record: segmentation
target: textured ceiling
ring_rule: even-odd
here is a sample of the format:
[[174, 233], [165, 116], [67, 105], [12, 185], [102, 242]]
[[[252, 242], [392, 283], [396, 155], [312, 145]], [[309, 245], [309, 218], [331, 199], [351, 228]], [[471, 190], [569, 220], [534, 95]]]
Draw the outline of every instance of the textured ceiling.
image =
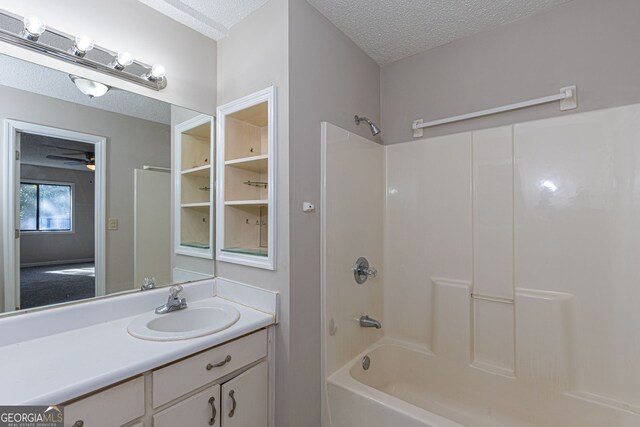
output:
[[543, 10], [572, 0], [308, 0], [315, 7], [348, 36], [373, 59], [381, 65], [395, 61], [479, 32], [489, 30], [534, 14]]
[[80, 159], [82, 160], [86, 159], [84, 152], [93, 152], [94, 148], [92, 144], [37, 135], [29, 134], [22, 134], [20, 141], [21, 145], [21, 164], [52, 167], [57, 168], [77, 170], [89, 172], [85, 165], [79, 164], [70, 164], [66, 162], [58, 160], [48, 159], [47, 155], [53, 155]]
[[148, 97], [120, 90], [111, 90], [104, 96], [92, 99], [80, 92], [71, 81], [68, 74], [25, 61], [0, 54], [0, 85], [7, 86], [75, 103], [160, 123], [170, 124], [171, 105]]
[[138, 0], [142, 3], [203, 34], [217, 40], [226, 36], [230, 28], [269, 0]]

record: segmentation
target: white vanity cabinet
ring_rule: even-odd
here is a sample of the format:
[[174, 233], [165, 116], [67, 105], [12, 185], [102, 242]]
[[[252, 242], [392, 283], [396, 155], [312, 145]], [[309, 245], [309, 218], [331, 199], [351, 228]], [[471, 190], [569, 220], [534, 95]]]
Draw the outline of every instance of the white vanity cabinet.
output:
[[221, 388], [222, 416], [222, 427], [268, 427], [268, 401], [267, 397], [268, 383], [268, 371], [266, 362], [262, 362], [238, 376], [223, 384]]
[[143, 416], [145, 411], [144, 392], [144, 380], [141, 376], [65, 405], [65, 427], [110, 427], [121, 426]]
[[153, 427], [204, 427], [208, 426], [221, 427], [268, 427], [268, 375], [267, 362], [262, 362], [221, 385], [216, 384], [190, 397], [175, 404], [153, 416]]
[[265, 329], [235, 340], [227, 344], [208, 350], [153, 371], [153, 407], [157, 408], [163, 405], [205, 385], [219, 380], [225, 376], [267, 356], [267, 333]]
[[153, 423], [154, 427], [197, 427], [212, 426], [217, 427], [221, 426], [220, 398], [220, 385], [214, 385], [195, 395], [184, 400], [153, 416]]
[[268, 330], [262, 329], [229, 342], [184, 358], [113, 386], [80, 398], [65, 404], [65, 427], [267, 427], [271, 427], [269, 371]]

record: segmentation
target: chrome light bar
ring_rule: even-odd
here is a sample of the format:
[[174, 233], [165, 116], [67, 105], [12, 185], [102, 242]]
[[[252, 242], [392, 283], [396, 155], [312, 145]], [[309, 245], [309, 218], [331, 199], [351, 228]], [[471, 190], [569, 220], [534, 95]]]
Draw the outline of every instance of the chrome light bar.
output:
[[164, 67], [159, 64], [149, 65], [134, 59], [126, 52], [115, 52], [94, 44], [85, 35], [73, 36], [53, 28], [45, 27], [41, 21], [36, 21], [37, 26], [35, 33], [32, 28], [35, 17], [24, 18], [0, 8], [0, 41], [32, 50], [63, 61], [74, 64], [137, 84], [156, 91], [164, 89], [167, 85]]

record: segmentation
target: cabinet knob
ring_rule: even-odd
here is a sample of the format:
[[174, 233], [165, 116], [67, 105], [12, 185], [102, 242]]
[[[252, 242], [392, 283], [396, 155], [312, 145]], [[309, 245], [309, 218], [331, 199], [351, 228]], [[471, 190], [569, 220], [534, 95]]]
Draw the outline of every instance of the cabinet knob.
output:
[[208, 401], [211, 407], [211, 411], [212, 415], [209, 422], [209, 425], [214, 426], [217, 413], [217, 411], [215, 405], [215, 397], [210, 397], [209, 401]]
[[231, 398], [232, 402], [232, 407], [228, 415], [230, 419], [231, 418], [235, 415], [234, 414], [236, 409], [236, 400], [234, 394], [235, 394], [233, 389], [229, 393], [229, 397]]

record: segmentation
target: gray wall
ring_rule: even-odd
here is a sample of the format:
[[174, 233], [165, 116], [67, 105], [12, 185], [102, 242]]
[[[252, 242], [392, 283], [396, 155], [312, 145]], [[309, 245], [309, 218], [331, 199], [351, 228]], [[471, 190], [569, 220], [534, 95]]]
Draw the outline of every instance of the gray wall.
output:
[[[322, 15], [305, 1], [291, 0], [289, 9], [290, 91], [290, 192], [291, 272], [290, 285], [291, 329], [290, 374], [292, 378], [289, 425], [297, 427], [320, 426], [321, 377], [320, 318], [321, 314], [320, 267], [321, 121], [327, 121], [367, 138], [373, 138], [368, 127], [354, 125], [353, 114], [365, 115], [379, 124], [379, 66]], [[303, 201], [315, 202], [316, 212], [302, 213]], [[349, 265], [356, 260], [345, 260], [345, 265]]]
[[[578, 84], [579, 108], [572, 112], [578, 112], [640, 102], [640, 57], [637, 53], [640, 42], [640, 0], [576, 0], [527, 19], [472, 37], [466, 38], [396, 62], [381, 68], [381, 108], [383, 137], [386, 144], [412, 140], [411, 124], [415, 118], [436, 119], [557, 93], [560, 87], [573, 84]], [[425, 137], [545, 118], [561, 114], [557, 103], [434, 128], [425, 131]]]
[[[11, 100], [11, 102], [0, 102], [0, 120], [11, 119], [101, 136], [107, 136], [107, 217], [119, 217], [119, 230], [106, 232], [106, 292], [110, 293], [131, 289], [133, 285], [134, 169], [148, 164], [158, 166], [170, 167], [170, 130], [169, 126], [88, 107], [11, 88], [0, 86], [0, 100]], [[0, 281], [4, 282], [4, 266], [2, 261], [0, 265]], [[0, 135], [0, 147], [4, 146], [4, 135]], [[4, 289], [0, 288], [0, 294], [4, 300]], [[0, 164], [0, 178], [3, 171]], [[2, 240], [2, 230], [0, 230], [0, 240]], [[2, 210], [0, 205], [0, 220]], [[7, 201], [0, 200], [2, 204]]]
[[271, 271], [223, 262], [216, 262], [216, 275], [225, 278], [280, 292], [280, 322], [276, 331], [276, 423], [277, 427], [296, 426], [288, 423], [288, 410], [290, 391], [291, 372], [289, 366], [291, 344], [289, 337], [290, 320], [289, 303], [289, 175], [289, 105], [288, 0], [271, 0], [231, 29], [228, 36], [218, 42], [217, 96], [218, 104], [222, 105], [272, 85], [277, 86], [277, 159], [277, 195], [276, 206], [277, 238], [276, 271]]
[[61, 264], [75, 260], [85, 260], [94, 258], [94, 199], [95, 189], [93, 172], [22, 164], [20, 170], [22, 179], [42, 181], [73, 183], [74, 187], [72, 198], [73, 202], [73, 233], [22, 233], [20, 241], [20, 265], [57, 262]]

